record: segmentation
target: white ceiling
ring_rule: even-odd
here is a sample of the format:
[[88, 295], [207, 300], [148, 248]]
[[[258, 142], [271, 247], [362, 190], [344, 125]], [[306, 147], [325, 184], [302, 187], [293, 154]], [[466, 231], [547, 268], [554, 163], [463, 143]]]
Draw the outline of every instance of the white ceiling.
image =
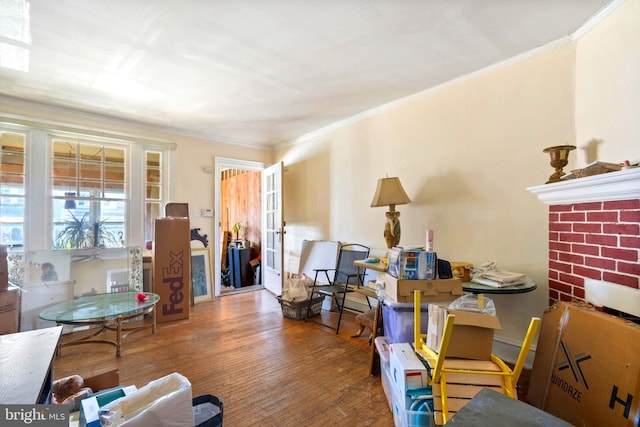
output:
[[231, 142], [276, 145], [392, 101], [482, 69], [573, 34], [612, 1], [606, 0], [166, 0], [0, 0], [0, 95], [147, 124], [172, 132]]

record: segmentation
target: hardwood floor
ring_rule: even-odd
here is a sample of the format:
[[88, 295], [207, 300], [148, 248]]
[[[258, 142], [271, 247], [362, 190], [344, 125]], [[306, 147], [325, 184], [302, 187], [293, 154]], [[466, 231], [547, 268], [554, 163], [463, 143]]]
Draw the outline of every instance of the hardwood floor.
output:
[[[115, 368], [120, 370], [120, 384], [142, 387], [150, 381], [177, 371], [191, 381], [193, 397], [210, 393], [221, 399], [224, 405], [224, 425], [228, 427], [241, 426], [314, 426], [337, 425], [368, 426], [393, 426], [393, 419], [381, 386], [380, 376], [368, 376], [369, 350], [366, 337], [349, 338], [357, 329], [353, 313], [345, 313], [339, 335], [319, 325], [284, 318], [279, 304], [274, 295], [265, 290], [224, 296], [192, 307], [190, 319], [159, 324], [155, 336], [148, 330], [137, 332], [126, 338], [120, 359], [115, 357], [115, 348], [106, 345], [90, 344], [62, 348], [62, 356], [55, 356], [53, 378], [76, 374], [87, 377]], [[321, 316], [329, 321], [338, 314], [323, 311]]]

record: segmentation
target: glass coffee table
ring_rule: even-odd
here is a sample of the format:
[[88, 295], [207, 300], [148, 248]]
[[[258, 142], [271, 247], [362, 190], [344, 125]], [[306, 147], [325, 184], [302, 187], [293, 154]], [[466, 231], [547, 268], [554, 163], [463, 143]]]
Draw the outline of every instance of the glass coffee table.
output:
[[[96, 327], [94, 332], [77, 340], [61, 343], [58, 347], [58, 355], [62, 346], [95, 343], [109, 344], [116, 347], [116, 356], [120, 358], [123, 339], [130, 333], [151, 327], [152, 333], [156, 334], [156, 314], [154, 309], [160, 298], [157, 294], [145, 292], [146, 299], [142, 302], [137, 299], [138, 292], [117, 292], [85, 296], [49, 307], [42, 311], [39, 315], [41, 319], [55, 322], [59, 325], [90, 326]], [[152, 325], [124, 325], [127, 321], [144, 315], [152, 312]], [[116, 331], [115, 340], [106, 338], [106, 330]], [[105, 333], [105, 338], [97, 337], [100, 333]]]

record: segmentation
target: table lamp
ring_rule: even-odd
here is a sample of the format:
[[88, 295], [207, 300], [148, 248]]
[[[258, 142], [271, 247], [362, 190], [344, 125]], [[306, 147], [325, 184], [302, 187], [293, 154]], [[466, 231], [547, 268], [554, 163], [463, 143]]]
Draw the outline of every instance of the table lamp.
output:
[[400, 213], [394, 210], [396, 205], [411, 203], [411, 201], [404, 190], [398, 177], [386, 177], [378, 180], [376, 191], [371, 203], [371, 207], [389, 206], [389, 211], [386, 212], [386, 217], [384, 233], [384, 237], [388, 248], [394, 247], [399, 245], [401, 232], [399, 217]]

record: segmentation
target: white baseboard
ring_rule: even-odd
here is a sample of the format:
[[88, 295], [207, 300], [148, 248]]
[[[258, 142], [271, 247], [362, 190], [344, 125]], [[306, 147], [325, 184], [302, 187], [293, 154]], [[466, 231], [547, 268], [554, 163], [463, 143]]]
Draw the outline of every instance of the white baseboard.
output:
[[[522, 343], [505, 338], [496, 336], [494, 340], [493, 350], [494, 354], [504, 361], [508, 363], [514, 364], [518, 357], [522, 344]], [[524, 367], [527, 369], [531, 369], [534, 361], [536, 345], [532, 345], [527, 356]]]

